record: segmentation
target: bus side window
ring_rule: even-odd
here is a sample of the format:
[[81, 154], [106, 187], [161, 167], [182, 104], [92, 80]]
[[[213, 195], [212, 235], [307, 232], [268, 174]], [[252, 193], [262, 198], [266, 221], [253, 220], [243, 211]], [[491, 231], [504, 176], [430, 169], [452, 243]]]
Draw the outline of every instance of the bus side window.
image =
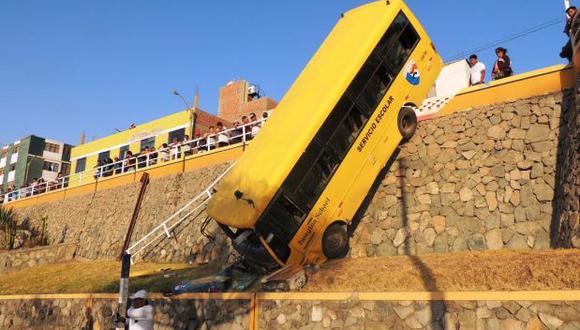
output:
[[413, 27], [409, 24], [402, 33], [397, 42], [393, 46], [390, 50], [386, 58], [387, 64], [392, 71], [397, 74], [401, 71], [402, 67], [407, 60], [410, 54], [415, 46], [419, 41], [419, 37], [417, 33]]
[[269, 221], [267, 221], [267, 228], [262, 228], [260, 232], [268, 232], [287, 244], [292, 238], [304, 220], [304, 213], [300, 210], [284, 195], [280, 195], [270, 209], [268, 215]]
[[284, 185], [285, 191], [293, 192], [297, 190], [302, 181], [303, 181], [306, 174], [311, 168], [313, 163], [315, 163], [319, 155], [322, 151], [322, 146], [315, 140], [309, 145], [287, 178]]
[[403, 30], [409, 23], [407, 17], [401, 12], [400, 12], [390, 27], [382, 38], [379, 42], [377, 49], [379, 53], [382, 57], [387, 57], [387, 54], [400, 35]]
[[351, 144], [355, 140], [361, 130], [368, 119], [368, 117], [362, 113], [356, 105], [352, 109], [346, 119], [347, 125], [351, 132]]
[[382, 60], [374, 51], [365, 62], [362, 67], [349, 86], [346, 93], [352, 100], [355, 100], [365, 87], [371, 78], [373, 74], [380, 65]]
[[305, 175], [296, 193], [297, 201], [305, 204], [311, 209], [339, 164], [339, 160], [336, 154], [328, 149], [323, 152], [311, 168]]
[[315, 140], [322, 145], [325, 145], [331, 138], [337, 127], [344, 118], [345, 118], [353, 104], [353, 103], [347, 96], [343, 96], [334, 108], [329, 116], [325, 121], [317, 134]]
[[367, 86], [357, 101], [357, 105], [360, 105], [362, 109], [367, 108], [372, 114], [376, 108], [385, 95], [392, 80], [391, 76], [384, 66], [381, 66], [375, 73], [372, 77]]

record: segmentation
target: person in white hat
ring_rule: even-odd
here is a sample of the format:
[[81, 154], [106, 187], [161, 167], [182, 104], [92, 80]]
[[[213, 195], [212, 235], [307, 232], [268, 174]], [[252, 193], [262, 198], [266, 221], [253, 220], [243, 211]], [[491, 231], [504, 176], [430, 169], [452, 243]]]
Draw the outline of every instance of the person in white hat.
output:
[[130, 297], [131, 301], [131, 307], [127, 311], [127, 316], [129, 323], [129, 330], [153, 330], [153, 317], [154, 311], [152, 306], [148, 303], [147, 299], [148, 295], [147, 291], [143, 290], [139, 290]]

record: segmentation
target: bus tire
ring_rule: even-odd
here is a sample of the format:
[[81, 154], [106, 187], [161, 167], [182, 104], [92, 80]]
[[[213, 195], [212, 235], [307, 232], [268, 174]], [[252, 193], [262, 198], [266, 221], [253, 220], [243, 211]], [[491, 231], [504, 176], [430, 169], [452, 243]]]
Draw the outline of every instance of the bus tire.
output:
[[349, 239], [347, 230], [347, 226], [341, 222], [335, 222], [329, 226], [324, 233], [322, 242], [322, 246], [323, 252], [326, 258], [331, 259], [336, 259], [345, 257], [348, 253], [349, 249]]
[[405, 106], [399, 111], [398, 118], [397, 122], [399, 131], [403, 137], [403, 141], [407, 141], [411, 139], [415, 133], [417, 126], [417, 117], [415, 111], [410, 107]]

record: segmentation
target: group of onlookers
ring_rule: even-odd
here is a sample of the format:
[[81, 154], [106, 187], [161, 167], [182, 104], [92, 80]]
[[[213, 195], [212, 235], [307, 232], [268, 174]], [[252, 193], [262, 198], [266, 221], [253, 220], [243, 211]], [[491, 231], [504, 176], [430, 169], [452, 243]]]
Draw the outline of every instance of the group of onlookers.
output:
[[180, 139], [177, 137], [173, 137], [170, 143], [164, 143], [157, 149], [153, 146], [143, 148], [140, 153], [134, 154], [129, 150], [121, 160], [119, 157], [102, 159], [94, 166], [94, 178], [97, 179], [131, 171], [150, 166], [155, 165], [159, 162], [166, 162], [184, 157], [253, 139], [258, 133], [262, 126], [262, 122], [268, 118], [268, 112], [262, 113], [262, 120], [258, 120], [256, 115], [252, 113], [248, 116], [242, 116], [240, 121], [235, 121], [231, 130], [224, 126], [222, 122], [209, 126], [208, 130], [204, 135], [198, 134], [192, 141], [189, 136], [185, 135]]
[[202, 152], [251, 140], [257, 135], [261, 128], [263, 123], [268, 117], [268, 112], [264, 112], [260, 121], [254, 113], [252, 113], [248, 116], [242, 116], [240, 120], [233, 123], [233, 127], [229, 129], [219, 122], [214, 127], [213, 125], [209, 127], [208, 132], [202, 135], [196, 135], [196, 140], [189, 142], [192, 144], [191, 148], [197, 152]]
[[[496, 49], [497, 60], [494, 64], [491, 76], [493, 80], [497, 80], [508, 77], [513, 75], [513, 71], [511, 65], [511, 61], [507, 53], [507, 48], [500, 47]], [[567, 18], [564, 32], [569, 39], [565, 46], [561, 50], [560, 57], [568, 59], [571, 63], [573, 55], [573, 48], [571, 39], [572, 37], [572, 24], [577, 13], [577, 9], [574, 5], [566, 9]], [[469, 57], [470, 71], [470, 86], [484, 84], [486, 75], [486, 65], [479, 61], [477, 55], [474, 54]]]
[[7, 189], [5, 193], [0, 186], [0, 204], [14, 200], [44, 193], [50, 191], [56, 190], [68, 187], [69, 182], [67, 177], [63, 176], [62, 172], [59, 172], [54, 180], [46, 181], [42, 178], [35, 178], [28, 184], [18, 189], [15, 188], [14, 183], [10, 184]]
[[177, 137], [173, 137], [170, 143], [164, 143], [157, 149], [154, 147], [144, 147], [139, 154], [133, 154], [129, 149], [123, 158], [115, 157], [114, 159], [108, 158], [100, 159], [94, 167], [94, 178], [97, 179], [131, 171], [150, 166], [155, 165], [159, 162], [166, 162], [184, 157], [251, 140], [257, 135], [261, 128], [262, 124], [268, 117], [268, 113], [264, 112], [260, 121], [253, 112], [248, 116], [242, 116], [240, 120], [233, 123], [233, 127], [229, 129], [220, 122], [215, 125], [209, 126], [208, 130], [204, 135], [198, 134], [192, 141], [189, 136], [185, 135], [180, 139]]
[[[207, 132], [203, 135], [197, 134], [193, 141], [187, 134], [181, 138], [173, 137], [169, 143], [164, 143], [158, 148], [146, 146], [139, 153], [135, 154], [128, 149], [123, 157], [113, 157], [101, 158], [93, 168], [93, 178], [97, 180], [103, 178], [155, 165], [161, 162], [166, 162], [223, 147], [251, 140], [259, 133], [263, 123], [268, 117], [268, 112], [264, 112], [259, 120], [255, 113], [242, 116], [239, 121], [235, 121], [232, 128], [228, 128], [221, 122], [209, 127]], [[36, 178], [29, 184], [17, 190], [12, 183], [5, 193], [0, 187], [0, 203], [6, 202], [63, 188], [68, 187], [69, 183], [69, 177], [65, 177], [59, 172], [57, 176], [53, 181], [46, 182], [41, 178]]]
[[[513, 75], [513, 71], [511, 67], [511, 61], [507, 53], [507, 49], [502, 47], [498, 47], [495, 52], [496, 52], [497, 60], [495, 61], [491, 75], [492, 80], [497, 80], [505, 78]], [[485, 83], [486, 73], [486, 65], [479, 61], [477, 55], [474, 54], [469, 57], [470, 71], [470, 86], [478, 85]]]

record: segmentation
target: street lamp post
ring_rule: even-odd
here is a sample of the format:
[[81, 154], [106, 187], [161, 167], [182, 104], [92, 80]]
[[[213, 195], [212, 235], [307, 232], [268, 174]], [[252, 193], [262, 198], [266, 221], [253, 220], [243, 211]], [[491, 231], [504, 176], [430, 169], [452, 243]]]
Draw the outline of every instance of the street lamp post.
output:
[[190, 125], [190, 139], [194, 139], [195, 137], [195, 129], [197, 117], [197, 93], [196, 95], [195, 104], [193, 108], [186, 100], [184, 96], [180, 94], [177, 90], [173, 90], [173, 95], [178, 96], [183, 102], [186, 106], [189, 112], [190, 117], [189, 121]]

